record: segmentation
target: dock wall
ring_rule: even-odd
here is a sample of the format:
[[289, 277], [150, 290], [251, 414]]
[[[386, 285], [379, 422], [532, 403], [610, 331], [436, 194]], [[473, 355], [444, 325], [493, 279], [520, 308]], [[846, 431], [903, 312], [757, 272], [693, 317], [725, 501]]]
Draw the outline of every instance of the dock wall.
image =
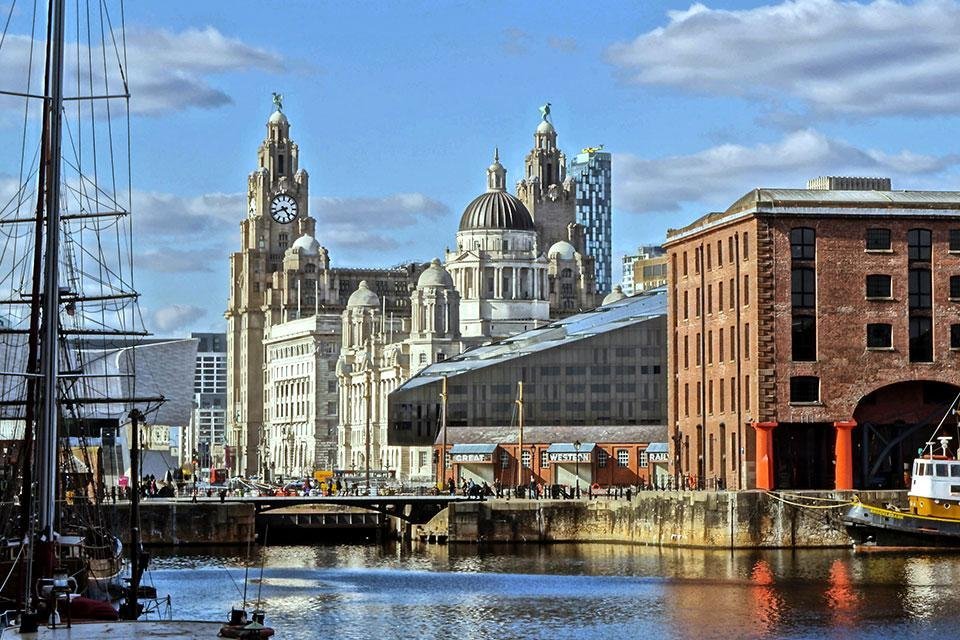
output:
[[[770, 494], [760, 491], [725, 492], [697, 491], [693, 492], [641, 492], [628, 501], [624, 499], [538, 500], [497, 500], [455, 503], [449, 506], [445, 524], [449, 542], [519, 543], [596, 542], [629, 543], [662, 546], [717, 548], [785, 548], [844, 547], [852, 544], [840, 522], [844, 509], [827, 507], [850, 501], [855, 493], [866, 503], [906, 505], [906, 491], [806, 492], [794, 494]], [[431, 531], [443, 525], [439, 517], [424, 528]]]
[[[243, 545], [255, 540], [255, 509], [252, 504], [200, 502], [156, 501], [146, 500], [141, 505], [141, 537], [145, 545]], [[120, 532], [123, 542], [128, 543], [129, 525], [129, 503], [116, 504], [114, 514], [116, 531]]]

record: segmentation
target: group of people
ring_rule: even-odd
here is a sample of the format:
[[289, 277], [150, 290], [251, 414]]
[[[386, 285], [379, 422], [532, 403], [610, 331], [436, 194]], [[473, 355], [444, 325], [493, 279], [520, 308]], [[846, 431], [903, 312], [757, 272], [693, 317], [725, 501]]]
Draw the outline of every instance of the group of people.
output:
[[478, 482], [472, 478], [460, 479], [459, 486], [453, 477], [448, 477], [443, 486], [445, 493], [452, 495], [460, 495], [474, 498], [491, 497], [508, 499], [512, 497], [535, 499], [575, 499], [585, 497], [589, 499], [600, 498], [625, 499], [629, 501], [641, 490], [654, 490], [660, 488], [653, 484], [627, 485], [608, 485], [602, 487], [596, 484], [573, 485], [559, 484], [551, 485], [531, 479], [529, 484], [512, 487], [503, 484], [498, 477], [491, 486], [485, 480]]

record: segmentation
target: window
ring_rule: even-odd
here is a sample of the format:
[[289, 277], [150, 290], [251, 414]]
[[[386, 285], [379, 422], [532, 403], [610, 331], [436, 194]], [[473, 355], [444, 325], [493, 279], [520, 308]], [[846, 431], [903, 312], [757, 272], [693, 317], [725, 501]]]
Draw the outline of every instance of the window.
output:
[[795, 376], [790, 378], [790, 403], [812, 403], [819, 402], [819, 378], [815, 376]]
[[794, 316], [792, 322], [792, 360], [797, 361], [816, 361], [816, 322], [814, 317], [810, 316]]
[[929, 262], [931, 255], [932, 234], [930, 230], [922, 229], [910, 229], [907, 234], [908, 246], [908, 257], [910, 261], [914, 261]]
[[532, 456], [531, 452], [527, 450], [523, 450], [521, 453], [521, 461], [523, 468], [530, 468], [531, 464]]
[[619, 467], [627, 467], [629, 464], [629, 450], [625, 449], [617, 449], [617, 463]]
[[688, 297], [689, 291], [685, 290], [683, 293], [683, 320], [687, 320], [689, 316], [689, 301]]
[[510, 462], [510, 457], [507, 451], [501, 449], [500, 456], [500, 463], [501, 469], [505, 469], [509, 468]]
[[684, 278], [688, 276], [688, 256], [686, 251], [684, 251], [682, 260], [683, 274]]
[[952, 324], [950, 328], [950, 349], [960, 349], [960, 324]]
[[911, 310], [924, 309], [930, 309], [932, 302], [932, 296], [931, 273], [929, 269], [911, 269], [909, 272], [908, 288], [909, 292], [909, 307]]
[[792, 306], [796, 309], [812, 309], [815, 305], [815, 295], [816, 291], [815, 278], [815, 272], [813, 268], [805, 267], [792, 268]]
[[731, 278], [729, 282], [729, 301], [728, 306], [732, 311], [735, 307], [735, 279]]
[[949, 229], [949, 252], [960, 252], [960, 229]]
[[540, 452], [540, 469], [544, 469], [548, 467], [548, 456], [547, 449], [542, 449]]
[[[866, 297], [869, 299], [883, 299], [891, 297], [891, 276], [880, 274], [866, 275]], [[960, 285], [960, 280], [957, 284]]]
[[743, 260], [745, 261], [749, 259], [749, 233], [744, 232], [742, 240], [742, 250]]
[[722, 253], [722, 241], [718, 240], [717, 243], [717, 264], [718, 268], [722, 266], [723, 262]]
[[910, 318], [910, 362], [932, 362], [932, 323], [929, 317], [920, 316]]
[[792, 229], [790, 234], [791, 246], [791, 257], [795, 260], [811, 260], [815, 259], [815, 229], [803, 227]]
[[744, 358], [749, 360], [750, 356], [750, 327], [749, 323], [745, 323], [744, 327], [743, 346]]
[[960, 298], [960, 276], [950, 276], [950, 299], [956, 299]]
[[608, 455], [606, 451], [602, 449], [599, 449], [597, 457], [597, 463], [599, 468], [606, 468], [608, 461]]
[[745, 274], [743, 278], [743, 282], [742, 297], [744, 306], [749, 305], [750, 298], [749, 279], [749, 275]]
[[887, 251], [891, 250], [891, 233], [890, 229], [876, 228], [868, 228], [866, 231], [866, 251]]
[[642, 450], [639, 454], [639, 466], [642, 468], [648, 468], [648, 455], [646, 450]]
[[867, 349], [888, 349], [892, 347], [892, 325], [879, 323], [877, 324], [868, 324], [866, 328], [867, 338]]

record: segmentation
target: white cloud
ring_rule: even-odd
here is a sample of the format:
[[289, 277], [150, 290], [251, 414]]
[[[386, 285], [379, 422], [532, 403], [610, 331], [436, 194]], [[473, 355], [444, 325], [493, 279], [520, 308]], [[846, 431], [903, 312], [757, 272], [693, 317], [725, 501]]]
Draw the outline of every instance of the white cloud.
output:
[[[133, 203], [135, 235], [138, 239], [137, 268], [157, 274], [184, 273], [216, 273], [231, 253], [239, 250], [239, 223], [247, 214], [245, 193], [212, 193], [188, 197], [156, 192], [134, 192]], [[393, 252], [403, 246], [398, 239], [398, 230], [409, 230], [419, 226], [429, 227], [448, 216], [451, 211], [446, 204], [421, 193], [400, 193], [382, 197], [316, 197], [311, 199], [310, 213], [317, 221], [318, 242], [329, 249], [335, 264], [349, 254], [351, 265], [366, 262], [373, 266], [384, 265], [384, 252]]]
[[396, 228], [409, 226], [441, 217], [448, 214], [450, 210], [447, 205], [420, 193], [400, 193], [388, 196], [376, 198], [364, 197], [318, 197], [312, 199], [312, 215], [325, 223], [332, 222], [356, 225], [360, 228]]
[[516, 27], [510, 27], [503, 30], [502, 35], [501, 47], [504, 52], [508, 54], [517, 56], [525, 54], [529, 51], [531, 39], [528, 33], [521, 29]]
[[643, 84], [671, 86], [698, 92], [777, 101], [793, 98], [817, 113], [852, 116], [954, 114], [960, 107], [960, 47], [956, 46], [960, 25], [960, 3], [956, 0], [923, 0], [909, 4], [892, 0], [875, 0], [867, 4], [837, 0], [791, 0], [780, 4], [735, 11], [713, 9], [697, 2], [685, 11], [668, 12], [668, 23], [627, 42], [609, 47], [606, 57], [631, 80]]
[[547, 41], [549, 47], [558, 51], [566, 53], [572, 53], [578, 49], [578, 41], [572, 37], [549, 36]]
[[190, 326], [205, 316], [207, 311], [200, 307], [187, 304], [173, 304], [158, 309], [152, 313], [152, 321], [147, 329], [168, 333], [172, 333]]
[[617, 154], [614, 159], [615, 208], [636, 213], [672, 212], [680, 210], [684, 204], [703, 203], [713, 207], [724, 208], [752, 187], [804, 187], [806, 179], [821, 175], [879, 175], [893, 177], [895, 188], [903, 188], [902, 180], [940, 174], [960, 163], [958, 155], [928, 156], [906, 151], [894, 154], [870, 149], [861, 149], [843, 141], [829, 138], [814, 130], [807, 129], [790, 133], [775, 143], [751, 145], [721, 144], [693, 154], [647, 160], [628, 154]]
[[[227, 36], [212, 26], [200, 29], [192, 28], [177, 32], [162, 29], [130, 28], [125, 36], [128, 66], [126, 77], [130, 83], [131, 111], [136, 114], [154, 115], [191, 108], [213, 108], [232, 102], [231, 96], [216, 86], [215, 75], [256, 70], [277, 73], [285, 70], [285, 63], [280, 55]], [[104, 92], [104, 68], [95, 63], [106, 58], [109, 93], [123, 93], [123, 83], [117, 61], [124, 54], [115, 50], [108, 37], [107, 51], [97, 45], [89, 53], [95, 62], [91, 80], [85, 64], [77, 87], [76, 59], [87, 60], [88, 52], [86, 45], [68, 42], [66, 46], [71, 55], [66, 55], [65, 90], [66, 95], [88, 95], [92, 84], [96, 92]], [[0, 84], [14, 91], [26, 91], [28, 62], [32, 45], [34, 55], [34, 69], [32, 91], [36, 93], [41, 86], [42, 60], [43, 42], [24, 35], [9, 34], [4, 44], [4, 54], [0, 61]], [[3, 107], [14, 107], [18, 102], [5, 99]]]

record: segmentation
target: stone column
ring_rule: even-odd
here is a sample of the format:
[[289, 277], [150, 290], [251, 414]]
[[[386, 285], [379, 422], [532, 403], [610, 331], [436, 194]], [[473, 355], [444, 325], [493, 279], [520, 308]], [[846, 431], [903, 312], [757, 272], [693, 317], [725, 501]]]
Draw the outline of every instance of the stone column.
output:
[[775, 487], [774, 475], [773, 430], [779, 425], [775, 420], [767, 422], [753, 422], [752, 425], [756, 432], [756, 489], [771, 490]]
[[517, 267], [512, 267], [512, 299], [519, 299], [519, 294], [518, 290], [519, 286], [519, 275]]
[[853, 490], [852, 443], [851, 431], [858, 425], [854, 419], [844, 421], [837, 421], [832, 424], [836, 428], [835, 461], [835, 490]]

